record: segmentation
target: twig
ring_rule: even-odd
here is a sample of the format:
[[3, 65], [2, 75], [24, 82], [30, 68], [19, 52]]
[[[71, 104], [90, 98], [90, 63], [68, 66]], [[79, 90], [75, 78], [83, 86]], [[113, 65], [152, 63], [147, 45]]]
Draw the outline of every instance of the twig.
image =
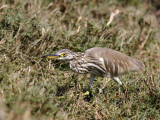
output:
[[[105, 36], [103, 35], [110, 34], [109, 32], [113, 31], [111, 30], [108, 31], [107, 28], [112, 22], [115, 16], [119, 14], [119, 10], [118, 9], [116, 10], [115, 11], [111, 13], [109, 20], [107, 23], [107, 25], [103, 28], [99, 34], [100, 34], [100, 39], [104, 37]], [[114, 27], [115, 28], [110, 28], [112, 29], [116, 28]]]
[[15, 40], [18, 36], [23, 26], [23, 24], [21, 22], [18, 30], [15, 36], [14, 37]]
[[142, 50], [144, 47], [144, 46], [148, 40], [150, 36], [152, 31], [151, 27], [152, 25], [150, 23], [150, 26], [149, 30], [145, 39], [141, 44], [139, 47], [140, 53], [141, 54], [142, 54]]
[[0, 7], [0, 10], [4, 8], [8, 7], [8, 5], [2, 5], [4, 6]]
[[119, 14], [119, 10], [117, 8], [117, 10], [111, 13], [109, 20], [107, 24], [107, 26], [109, 26], [113, 20], [115, 16]]

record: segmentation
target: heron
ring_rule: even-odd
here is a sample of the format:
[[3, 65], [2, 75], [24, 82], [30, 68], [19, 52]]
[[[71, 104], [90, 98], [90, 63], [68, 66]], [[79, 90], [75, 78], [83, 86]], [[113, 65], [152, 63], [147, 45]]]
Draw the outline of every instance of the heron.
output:
[[112, 79], [118, 83], [121, 87], [122, 83], [119, 77], [126, 73], [131, 72], [144, 70], [145, 66], [142, 62], [136, 59], [118, 51], [109, 48], [95, 47], [94, 47], [87, 50], [83, 53], [84, 52], [74, 52], [68, 49], [62, 49], [52, 54], [50, 54], [43, 56], [43, 58], [54, 59], [68, 61], [69, 63], [70, 69], [75, 72], [82, 74], [86, 74], [88, 73], [90, 74], [90, 78], [88, 86], [89, 89], [91, 87], [96, 76], [105, 77], [111, 78]]

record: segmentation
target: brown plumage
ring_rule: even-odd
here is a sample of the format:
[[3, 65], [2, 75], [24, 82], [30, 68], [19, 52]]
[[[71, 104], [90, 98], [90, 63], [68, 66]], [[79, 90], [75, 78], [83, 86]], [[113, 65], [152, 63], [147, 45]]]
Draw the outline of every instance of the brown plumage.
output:
[[138, 60], [130, 57], [124, 54], [114, 50], [108, 48], [94, 47], [95, 48], [88, 49], [85, 53], [77, 52], [73, 52], [67, 49], [64, 49], [60, 50], [56, 53], [49, 55], [43, 56], [48, 58], [57, 57], [57, 59], [62, 60], [68, 60], [70, 65], [70, 69], [76, 72], [84, 74], [86, 73], [90, 73], [91, 75], [89, 83], [89, 88], [92, 84], [95, 76], [100, 76], [104, 77], [104, 76], [112, 78], [121, 85], [122, 85], [122, 83], [119, 79], [118, 76], [122, 75], [128, 72], [144, 70], [144, 64]]
[[[85, 52], [85, 58], [88, 58], [88, 63], [90, 59], [91, 60], [97, 61], [100, 64], [99, 65], [103, 68], [105, 68], [105, 72], [109, 72], [111, 75], [112, 76], [118, 76], [131, 71], [136, 71], [143, 70], [144, 68], [144, 64], [138, 60], [137, 60], [126, 55], [117, 51], [111, 49], [105, 48], [95, 47], [90, 49]], [[100, 62], [99, 62], [98, 61], [102, 61]]]

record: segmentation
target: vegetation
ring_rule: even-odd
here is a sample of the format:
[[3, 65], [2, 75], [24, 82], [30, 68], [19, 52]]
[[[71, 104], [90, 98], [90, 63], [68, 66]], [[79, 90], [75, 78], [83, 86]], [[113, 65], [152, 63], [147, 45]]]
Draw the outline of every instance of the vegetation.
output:
[[[1, 0], [0, 5], [0, 78], [0, 120], [47, 120], [56, 119], [61, 120], [66, 119], [114, 119], [125, 120], [132, 119], [136, 120], [153, 119], [157, 120], [160, 119], [160, 38], [160, 31], [158, 22], [155, 13], [155, 7], [147, 0], [99, 0], [86, 0], [82, 1], [68, 0], [9, 0]], [[138, 73], [130, 73], [120, 78], [126, 87], [123, 92], [114, 81], [102, 78], [96, 78], [92, 88], [92, 96], [84, 96], [83, 93], [87, 87], [89, 75], [78, 75], [69, 70], [67, 62], [46, 60], [41, 58], [44, 55], [63, 48], [84, 52], [86, 50], [95, 46], [108, 47], [119, 51], [143, 61], [146, 67], [145, 71]], [[110, 25], [107, 26], [111, 13], [119, 8], [120, 13], [116, 15]], [[99, 92], [101, 87], [104, 87], [103, 91]], [[107, 80], [107, 85], [105, 85]]]

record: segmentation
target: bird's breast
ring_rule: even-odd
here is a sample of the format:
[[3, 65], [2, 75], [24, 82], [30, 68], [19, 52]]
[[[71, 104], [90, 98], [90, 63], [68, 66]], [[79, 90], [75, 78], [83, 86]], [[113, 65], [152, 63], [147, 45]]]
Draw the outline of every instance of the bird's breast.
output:
[[90, 72], [88, 70], [84, 65], [85, 64], [83, 60], [73, 60], [71, 61], [70, 62], [70, 69], [75, 72], [83, 74]]

